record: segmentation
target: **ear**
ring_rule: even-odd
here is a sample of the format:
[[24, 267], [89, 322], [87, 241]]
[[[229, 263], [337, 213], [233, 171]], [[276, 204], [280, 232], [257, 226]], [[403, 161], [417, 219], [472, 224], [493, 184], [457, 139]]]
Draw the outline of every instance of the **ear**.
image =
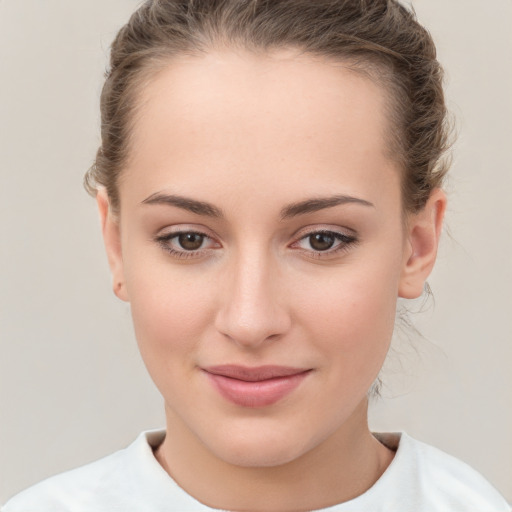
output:
[[103, 237], [113, 281], [113, 290], [116, 296], [124, 301], [129, 301], [126, 290], [121, 245], [121, 241], [120, 228], [118, 219], [111, 210], [106, 189], [100, 188], [96, 196], [96, 199], [99, 212]]
[[410, 299], [419, 297], [423, 292], [425, 283], [433, 268], [436, 258], [447, 201], [445, 193], [440, 189], [435, 189], [431, 194], [424, 208], [419, 212], [411, 215], [408, 220], [407, 229], [407, 239], [403, 265], [398, 294], [401, 297]]

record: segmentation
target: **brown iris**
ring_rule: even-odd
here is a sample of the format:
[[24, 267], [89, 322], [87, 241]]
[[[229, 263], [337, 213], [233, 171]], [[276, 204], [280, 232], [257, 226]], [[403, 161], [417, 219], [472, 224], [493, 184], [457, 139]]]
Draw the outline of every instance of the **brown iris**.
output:
[[333, 245], [336, 239], [334, 235], [327, 233], [316, 233], [309, 236], [309, 241], [312, 248], [318, 251], [324, 251], [330, 249]]
[[197, 233], [182, 233], [178, 235], [178, 241], [180, 246], [184, 249], [192, 251], [194, 250], [198, 250], [201, 246], [204, 240], [204, 235]]

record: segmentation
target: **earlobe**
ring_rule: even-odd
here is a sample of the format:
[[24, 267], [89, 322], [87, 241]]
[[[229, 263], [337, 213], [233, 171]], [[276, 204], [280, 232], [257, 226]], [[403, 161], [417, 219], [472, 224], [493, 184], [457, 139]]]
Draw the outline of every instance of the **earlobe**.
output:
[[408, 238], [406, 248], [404, 252], [404, 258], [398, 293], [400, 297], [413, 299], [420, 296], [423, 292], [426, 280], [430, 274], [435, 263], [447, 202], [445, 193], [440, 189], [435, 189], [431, 194], [425, 206], [420, 212], [411, 215], [408, 224], [407, 232]]
[[116, 296], [124, 301], [129, 301], [125, 285], [123, 261], [122, 257], [120, 227], [117, 217], [113, 214], [109, 205], [109, 199], [105, 188], [98, 189], [96, 197], [103, 237], [108, 259], [113, 281], [113, 290]]

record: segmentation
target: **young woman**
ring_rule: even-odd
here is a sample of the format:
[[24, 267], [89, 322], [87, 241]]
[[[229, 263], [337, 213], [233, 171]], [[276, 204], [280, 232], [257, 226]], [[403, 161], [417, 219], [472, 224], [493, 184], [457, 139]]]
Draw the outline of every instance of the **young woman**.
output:
[[367, 425], [367, 403], [390, 345], [398, 297], [418, 298], [435, 261], [446, 203], [441, 186], [447, 168], [442, 157], [447, 145], [441, 73], [431, 38], [410, 12], [395, 1], [331, 0], [155, 0], [144, 3], [121, 30], [112, 46], [111, 67], [102, 94], [102, 143], [85, 184], [97, 199], [116, 296], [130, 303], [137, 340], [147, 369], [166, 402], [166, 430], [143, 433], [130, 447], [94, 463], [42, 482], [12, 499], [2, 511], [197, 511], [218, 509], [240, 511], [509, 511], [506, 501], [481, 476], [461, 462], [404, 434], [372, 434]]

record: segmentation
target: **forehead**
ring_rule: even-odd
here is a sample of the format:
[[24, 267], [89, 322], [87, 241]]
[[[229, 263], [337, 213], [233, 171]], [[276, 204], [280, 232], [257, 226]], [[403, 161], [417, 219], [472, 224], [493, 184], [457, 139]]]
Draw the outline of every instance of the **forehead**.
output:
[[293, 189], [294, 184], [308, 186], [312, 180], [317, 182], [318, 193], [329, 192], [333, 185], [342, 181], [349, 188], [365, 182], [369, 185], [376, 182], [376, 174], [380, 174], [380, 180], [389, 178], [390, 168], [396, 175], [395, 165], [388, 159], [385, 135], [388, 125], [385, 113], [385, 91], [376, 83], [339, 62], [300, 54], [291, 50], [263, 54], [228, 51], [218, 51], [199, 56], [181, 57], [171, 60], [149, 82], [140, 95], [131, 139], [130, 162], [126, 171], [126, 181], [137, 181], [137, 191], [149, 194], [166, 186], [173, 186], [185, 178], [189, 185], [201, 186], [205, 181], [226, 179], [233, 186], [237, 183], [246, 183], [250, 189], [280, 179]]

